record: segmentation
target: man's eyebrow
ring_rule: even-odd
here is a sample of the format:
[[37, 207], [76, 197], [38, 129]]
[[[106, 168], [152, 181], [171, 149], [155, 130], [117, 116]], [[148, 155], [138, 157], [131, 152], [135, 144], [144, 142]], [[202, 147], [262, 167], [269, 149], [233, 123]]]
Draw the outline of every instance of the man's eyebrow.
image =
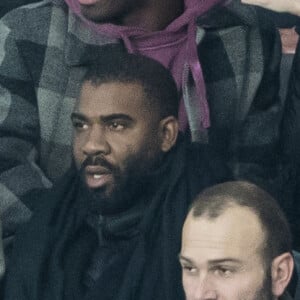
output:
[[82, 114], [77, 112], [73, 112], [71, 115], [71, 120], [76, 119], [83, 120], [87, 120], [86, 116], [85, 116]]
[[193, 264], [193, 261], [192, 260], [188, 258], [183, 256], [184, 255], [179, 254], [178, 257], [178, 258], [180, 261], [184, 261], [188, 263]]
[[209, 263], [211, 265], [215, 265], [227, 263], [241, 264], [243, 262], [240, 260], [235, 258], [227, 257], [229, 258], [224, 258], [220, 259], [210, 260]]
[[114, 114], [112, 114], [105, 116], [101, 116], [100, 118], [102, 122], [108, 122], [116, 119], [120, 119], [129, 121], [133, 121], [133, 118], [126, 114], [118, 113]]
[[[129, 121], [133, 121], [133, 118], [126, 114], [119, 113], [117, 114], [112, 114], [105, 116], [99, 116], [99, 120], [100, 120], [105, 123], [116, 119], [120, 119]], [[88, 119], [85, 115], [78, 112], [73, 112], [71, 115], [71, 120], [76, 119], [82, 120], [85, 121]]]
[[[226, 258], [210, 260], [208, 262], [209, 265], [215, 265], [227, 263], [241, 264], [242, 262], [241, 260], [229, 257], [227, 258]], [[180, 253], [178, 256], [179, 260], [184, 261], [188, 263], [193, 264], [193, 260], [187, 257], [183, 256]]]

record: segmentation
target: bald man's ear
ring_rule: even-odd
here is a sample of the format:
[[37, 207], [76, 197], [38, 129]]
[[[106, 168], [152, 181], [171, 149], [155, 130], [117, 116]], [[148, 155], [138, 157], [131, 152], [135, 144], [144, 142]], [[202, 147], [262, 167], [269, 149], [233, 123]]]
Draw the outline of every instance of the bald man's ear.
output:
[[291, 253], [284, 253], [275, 258], [272, 263], [272, 268], [271, 272], [272, 278], [272, 291], [274, 296], [278, 297], [282, 295], [291, 279], [293, 271], [294, 266], [294, 262], [293, 257]]
[[160, 121], [160, 125], [161, 145], [161, 150], [164, 152], [168, 152], [175, 144], [177, 139], [179, 128], [178, 119], [173, 116], [168, 116]]

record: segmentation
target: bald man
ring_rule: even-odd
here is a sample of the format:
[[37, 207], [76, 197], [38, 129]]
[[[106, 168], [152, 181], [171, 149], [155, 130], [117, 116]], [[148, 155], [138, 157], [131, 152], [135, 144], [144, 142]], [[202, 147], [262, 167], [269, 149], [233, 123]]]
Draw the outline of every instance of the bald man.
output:
[[219, 299], [230, 300], [267, 300], [290, 299], [285, 290], [291, 278], [294, 266], [293, 257], [291, 251], [291, 236], [287, 221], [274, 200], [264, 191], [252, 184], [245, 182], [228, 182], [208, 188], [199, 195], [193, 205], [187, 217], [183, 228], [180, 261], [182, 268], [182, 274], [183, 284], [187, 300]]

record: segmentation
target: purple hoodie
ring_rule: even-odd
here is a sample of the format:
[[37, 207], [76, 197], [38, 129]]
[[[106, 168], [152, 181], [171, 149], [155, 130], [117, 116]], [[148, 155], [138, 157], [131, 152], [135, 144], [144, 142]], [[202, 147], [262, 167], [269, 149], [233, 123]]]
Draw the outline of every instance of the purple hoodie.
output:
[[[78, 0], [64, 0], [76, 15], [77, 15], [92, 29], [110, 37], [122, 39], [128, 52], [141, 54], [157, 60], [170, 70], [176, 82], [179, 91], [181, 92], [186, 85], [189, 72], [191, 72], [195, 84], [201, 116], [199, 127], [206, 128], [210, 127], [209, 109], [206, 94], [206, 90], [201, 65], [198, 57], [196, 39], [196, 21], [197, 17], [205, 13], [218, 4], [223, 4], [225, 0], [185, 0], [185, 4], [184, 13], [168, 25], [164, 30], [152, 32], [137, 27], [121, 26], [108, 23], [104, 24], [96, 23], [88, 20], [81, 14]], [[187, 116], [183, 101], [181, 101], [179, 112], [180, 129], [185, 130], [188, 125]]]

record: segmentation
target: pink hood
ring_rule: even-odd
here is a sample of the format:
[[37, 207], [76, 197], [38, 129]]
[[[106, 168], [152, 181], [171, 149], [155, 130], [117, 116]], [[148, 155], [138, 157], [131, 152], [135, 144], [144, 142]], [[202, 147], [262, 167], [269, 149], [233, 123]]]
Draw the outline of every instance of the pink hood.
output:
[[[196, 21], [197, 17], [205, 13], [213, 7], [219, 4], [224, 4], [225, 0], [185, 0], [185, 8], [184, 13], [167, 26], [164, 30], [152, 32], [136, 27], [121, 26], [108, 23], [106, 24], [99, 24], [88, 20], [81, 15], [80, 6], [77, 0], [65, 0], [71, 10], [83, 20], [90, 28], [103, 34], [109, 36], [122, 39], [128, 52], [141, 54], [157, 60], [170, 70], [176, 82], [179, 91], [182, 91], [186, 85], [189, 72], [191, 73], [195, 84], [201, 116], [199, 127], [206, 128], [210, 127], [209, 109], [206, 97], [206, 90], [201, 65], [198, 57], [196, 39], [196, 30], [197, 32]], [[188, 123], [183, 101], [181, 101], [179, 116], [180, 126], [182, 130], [186, 129]]]

